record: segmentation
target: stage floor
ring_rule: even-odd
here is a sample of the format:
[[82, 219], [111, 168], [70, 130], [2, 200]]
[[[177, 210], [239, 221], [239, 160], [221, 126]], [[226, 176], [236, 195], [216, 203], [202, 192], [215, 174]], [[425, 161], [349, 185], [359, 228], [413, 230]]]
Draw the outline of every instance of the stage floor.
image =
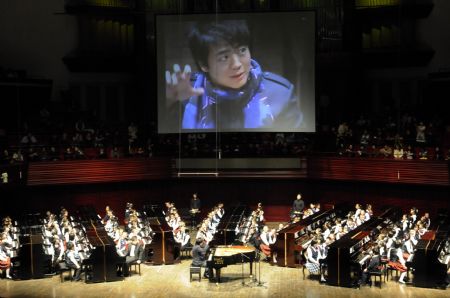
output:
[[0, 297], [147, 297], [231, 297], [235, 298], [242, 297], [248, 298], [255, 297], [369, 297], [419, 297], [423, 298], [442, 297], [449, 297], [450, 290], [426, 289], [403, 285], [390, 281], [382, 285], [382, 289], [373, 286], [356, 289], [334, 287], [320, 284], [316, 280], [303, 279], [302, 270], [294, 268], [284, 268], [271, 265], [267, 263], [261, 263], [261, 279], [263, 286], [259, 287], [256, 283], [252, 283], [249, 277], [249, 265], [245, 264], [244, 268], [245, 276], [244, 285], [242, 285], [241, 273], [242, 267], [238, 265], [233, 265], [222, 269], [222, 284], [209, 283], [206, 279], [190, 282], [189, 273], [190, 259], [185, 259], [180, 264], [157, 266], [141, 265], [142, 276], [134, 274], [123, 281], [107, 283], [87, 284], [83, 282], [68, 282], [60, 283], [59, 275], [37, 280], [15, 281], [4, 279], [0, 280]]

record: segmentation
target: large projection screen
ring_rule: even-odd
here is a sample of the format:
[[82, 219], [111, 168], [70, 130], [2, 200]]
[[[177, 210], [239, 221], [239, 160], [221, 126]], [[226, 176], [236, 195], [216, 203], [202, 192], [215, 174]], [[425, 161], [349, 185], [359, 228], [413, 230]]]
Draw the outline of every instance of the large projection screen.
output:
[[229, 14], [156, 15], [156, 36], [158, 127], [158, 133], [206, 132], [315, 132], [315, 11], [297, 11], [292, 12], [237, 13]]

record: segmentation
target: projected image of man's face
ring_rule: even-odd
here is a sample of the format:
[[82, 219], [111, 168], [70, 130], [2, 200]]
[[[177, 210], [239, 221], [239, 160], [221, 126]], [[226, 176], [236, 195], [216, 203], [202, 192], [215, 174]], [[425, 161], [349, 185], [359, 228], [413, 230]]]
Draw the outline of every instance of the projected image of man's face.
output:
[[251, 55], [248, 46], [244, 45], [239, 45], [233, 46], [226, 42], [210, 47], [208, 58], [208, 66], [202, 66], [202, 70], [208, 73], [211, 80], [214, 84], [223, 87], [234, 89], [238, 89], [244, 86], [248, 78], [251, 65]]

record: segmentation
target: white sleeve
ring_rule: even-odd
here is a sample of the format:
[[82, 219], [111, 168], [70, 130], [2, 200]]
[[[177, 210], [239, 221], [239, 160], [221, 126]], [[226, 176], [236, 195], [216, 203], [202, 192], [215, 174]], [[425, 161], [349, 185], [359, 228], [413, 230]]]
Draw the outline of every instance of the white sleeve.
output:
[[185, 233], [184, 241], [183, 239], [182, 246], [184, 246], [188, 243], [190, 239], [190, 235], [186, 234]]
[[72, 253], [67, 254], [69, 255], [69, 258], [73, 264], [77, 267], [80, 267], [80, 265], [79, 265], [77, 260], [75, 259], [74, 255], [73, 251]]
[[62, 260], [64, 253], [64, 246], [60, 246], [60, 253], [57, 259], [58, 259]]
[[260, 237], [262, 241], [265, 245], [270, 245], [270, 241], [268, 239], [268, 233], [262, 233]]
[[274, 234], [274, 235], [270, 237], [270, 244], [274, 244], [275, 243], [277, 238], [276, 239], [276, 234]]

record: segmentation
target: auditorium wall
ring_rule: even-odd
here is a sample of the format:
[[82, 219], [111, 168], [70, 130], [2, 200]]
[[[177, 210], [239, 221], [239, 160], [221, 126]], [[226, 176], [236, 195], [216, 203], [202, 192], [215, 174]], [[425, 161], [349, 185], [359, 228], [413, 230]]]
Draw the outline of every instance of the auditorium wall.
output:
[[324, 204], [344, 202], [355, 203], [371, 203], [376, 211], [387, 205], [393, 205], [402, 207], [406, 213], [412, 205], [418, 208], [420, 213], [428, 211], [435, 216], [441, 209], [450, 209], [449, 194], [449, 187], [397, 184], [342, 181], [328, 181], [308, 179], [256, 179], [238, 178], [234, 179], [212, 178], [175, 178], [171, 179], [143, 182], [114, 183], [90, 185], [62, 186], [39, 186], [23, 188], [6, 188], [0, 189], [3, 204], [0, 215], [10, 214], [16, 216], [28, 213], [44, 212], [49, 209], [56, 213], [62, 205], [74, 213], [78, 205], [93, 205], [100, 215], [104, 215], [104, 209], [107, 204], [114, 209], [119, 217], [123, 216], [124, 207], [126, 202], [133, 202], [138, 210], [145, 204], [162, 204], [166, 201], [174, 201], [178, 209], [185, 212], [189, 205], [189, 201], [192, 193], [197, 192], [201, 200], [204, 212], [219, 202], [224, 202], [226, 206], [241, 203], [254, 207], [258, 202], [262, 202], [264, 207], [267, 221], [287, 221], [290, 208], [297, 193], [301, 192], [306, 203], [317, 202]]

